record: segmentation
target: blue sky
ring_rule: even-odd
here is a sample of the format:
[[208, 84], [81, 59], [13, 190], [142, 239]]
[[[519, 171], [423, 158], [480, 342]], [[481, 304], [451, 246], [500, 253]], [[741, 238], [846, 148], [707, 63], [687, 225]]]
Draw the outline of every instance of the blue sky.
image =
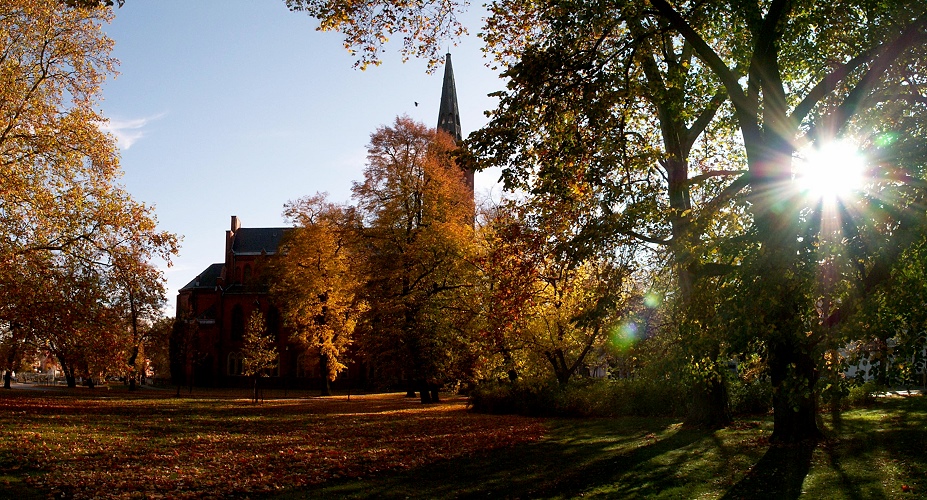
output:
[[[443, 70], [428, 76], [424, 61], [413, 60], [403, 64], [397, 50], [385, 54], [383, 65], [362, 71], [352, 69], [353, 60], [343, 47], [341, 34], [316, 32], [317, 22], [305, 14], [289, 12], [283, 0], [246, 1], [131, 0], [115, 11], [115, 20], [104, 29], [115, 42], [114, 54], [120, 61], [119, 75], [104, 86], [102, 106], [120, 143], [123, 183], [136, 199], [155, 206], [160, 228], [183, 236], [181, 253], [167, 273], [169, 310], [172, 315], [177, 290], [213, 262], [223, 261], [224, 237], [231, 215], [238, 215], [245, 227], [283, 226], [282, 209], [286, 201], [326, 190], [333, 200], [349, 201], [351, 181], [361, 179], [370, 133], [403, 113], [432, 127], [436, 124]], [[496, 101], [486, 95], [505, 85], [485, 64], [476, 34], [481, 14], [473, 11], [464, 18], [472, 34], [451, 48], [464, 136], [486, 123], [485, 111], [494, 107]], [[477, 195], [500, 190], [495, 185], [499, 173], [482, 172], [476, 175]]]

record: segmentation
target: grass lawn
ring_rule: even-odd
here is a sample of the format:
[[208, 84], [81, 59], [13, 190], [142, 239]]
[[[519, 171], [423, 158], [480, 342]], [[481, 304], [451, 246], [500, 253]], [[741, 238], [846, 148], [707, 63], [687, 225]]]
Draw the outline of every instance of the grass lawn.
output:
[[838, 421], [823, 416], [829, 438], [816, 446], [768, 448], [771, 420], [766, 416], [740, 420], [730, 428], [715, 432], [684, 429], [675, 420], [655, 418], [578, 419], [539, 419], [469, 414], [461, 397], [426, 407], [399, 394], [271, 399], [254, 406], [243, 392], [172, 397], [173, 391], [146, 390], [136, 394], [100, 388], [51, 391], [13, 390], [0, 393], [0, 498], [274, 498], [499, 498], [794, 498], [803, 494], [810, 498], [917, 498], [927, 493], [927, 397], [885, 398], [870, 408], [845, 412]]

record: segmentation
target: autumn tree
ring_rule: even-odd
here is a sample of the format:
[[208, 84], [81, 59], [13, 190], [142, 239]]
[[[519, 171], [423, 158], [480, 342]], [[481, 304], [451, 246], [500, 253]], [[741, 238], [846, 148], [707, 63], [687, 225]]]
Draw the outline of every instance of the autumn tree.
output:
[[534, 289], [534, 281], [540, 264], [537, 260], [539, 252], [533, 251], [536, 236], [530, 232], [519, 213], [519, 206], [515, 201], [507, 200], [497, 205], [482, 207], [476, 234], [476, 253], [474, 261], [480, 275], [477, 299], [480, 322], [478, 339], [483, 355], [482, 379], [491, 379], [503, 374], [511, 383], [519, 380], [525, 370], [526, 347], [520, 335], [530, 318], [530, 302]]
[[161, 317], [156, 320], [148, 327], [146, 335], [147, 339], [147, 343], [145, 346], [145, 355], [148, 359], [151, 367], [154, 373], [155, 378], [165, 380], [170, 378], [171, 368], [171, 363], [170, 342], [175, 322], [175, 318], [171, 317]]
[[374, 362], [384, 376], [404, 377], [417, 383], [423, 403], [437, 398], [437, 385], [459, 369], [465, 360], [468, 343], [464, 326], [469, 318], [457, 299], [459, 294], [471, 285], [472, 268], [466, 260], [472, 240], [473, 205], [461, 171], [455, 164], [452, 154], [456, 147], [451, 137], [401, 116], [389, 127], [380, 127], [371, 137], [363, 182], [356, 182], [352, 188], [363, 227], [360, 244], [365, 253], [365, 293], [370, 305], [360, 339], [362, 351]]
[[[719, 262], [717, 234], [725, 225], [738, 224], [739, 212], [730, 205], [743, 166], [726, 135], [730, 130], [729, 123], [716, 118], [726, 99], [719, 80], [703, 69], [689, 44], [678, 41], [664, 23], [650, 17], [643, 2], [626, 2], [616, 9], [604, 3], [587, 2], [580, 11], [562, 8], [555, 2], [509, 2], [493, 4], [486, 34], [488, 48], [504, 68], [508, 84], [488, 125], [467, 139], [484, 164], [502, 166], [506, 186], [539, 195], [575, 200], [586, 205], [584, 226], [573, 238], [572, 246], [609, 248], [615, 236], [629, 236], [649, 246], [674, 276], [673, 300], [677, 330], [684, 330], [700, 367], [712, 369], [703, 376], [705, 383], [693, 383], [689, 423], [713, 426], [724, 425], [729, 419], [726, 396], [720, 362], [704, 363], [704, 357], [716, 360], [724, 355], [717, 332], [691, 327], [705, 324], [689, 303], [699, 280], [710, 280], [727, 266]], [[709, 406], [699, 401], [706, 398], [714, 402]], [[700, 411], [706, 406], [714, 407], [714, 411]]]
[[148, 262], [138, 248], [132, 249], [119, 246], [113, 253], [113, 258], [109, 272], [109, 286], [113, 293], [112, 299], [113, 305], [121, 311], [131, 337], [131, 343], [126, 362], [130, 390], [135, 390], [139, 375], [137, 368], [140, 352], [144, 353], [145, 345], [149, 342], [148, 334], [152, 324], [163, 315], [161, 311], [165, 300], [165, 290], [162, 274]]
[[[34, 346], [52, 346], [65, 358], [72, 358], [76, 348], [85, 349], [84, 362], [103, 352], [113, 355], [123, 345], [106, 339], [125, 325], [115, 310], [112, 270], [121, 253], [131, 253], [143, 260], [158, 258], [168, 261], [177, 251], [177, 237], [158, 229], [152, 208], [134, 201], [116, 182], [121, 174], [114, 138], [100, 130], [105, 118], [97, 110], [101, 84], [113, 72], [116, 61], [110, 55], [112, 44], [100, 27], [112, 17], [110, 10], [101, 8], [73, 8], [61, 2], [49, 0], [27, 1], [16, 0], [0, 4], [0, 32], [4, 33], [0, 55], [0, 247], [0, 298], [2, 319], [30, 334], [18, 337]], [[64, 360], [70, 367], [69, 383], [74, 383], [76, 361]], [[156, 270], [151, 278], [155, 281], [164, 280]]]
[[40, 348], [53, 354], [61, 367], [69, 387], [75, 387], [79, 376], [90, 380], [118, 367], [123, 358], [128, 333], [120, 317], [107, 303], [103, 283], [92, 269], [78, 266], [69, 268], [59, 267], [49, 270], [32, 270], [33, 275], [41, 278], [48, 290], [39, 297], [41, 301], [34, 304], [35, 313], [25, 325], [31, 330], [33, 340]]
[[292, 338], [300, 343], [308, 352], [317, 355], [323, 379], [322, 396], [330, 396], [330, 384], [346, 367], [347, 350], [353, 342], [355, 327], [360, 316], [366, 309], [366, 304], [360, 294], [362, 264], [360, 260], [363, 251], [357, 247], [357, 224], [351, 208], [329, 202], [323, 193], [286, 204], [284, 216], [295, 225], [282, 242], [280, 256], [273, 265], [271, 290], [275, 303], [279, 304], [284, 323], [292, 330]]
[[8, 323], [6, 324], [0, 324], [0, 368], [3, 374], [3, 388], [10, 389], [14, 372], [20, 372], [27, 368], [30, 361], [34, 358], [36, 351], [33, 346], [22, 341], [21, 336], [23, 335], [22, 328], [18, 325]]
[[198, 350], [200, 336], [198, 320], [187, 311], [183, 311], [173, 322], [169, 343], [170, 372], [172, 381], [177, 389], [176, 394], [179, 398], [181, 386], [186, 383], [192, 392], [193, 384], [193, 366], [198, 361], [201, 354]]
[[58, 0], [62, 3], [71, 7], [91, 9], [101, 7], [113, 7], [115, 6], [122, 7], [125, 0]]
[[444, 40], [458, 38], [466, 31], [457, 18], [465, 6], [464, 2], [433, 2], [411, 3], [391, 0], [364, 4], [343, 0], [286, 0], [286, 6], [293, 11], [304, 12], [320, 21], [319, 31], [340, 31], [344, 36], [344, 45], [356, 59], [355, 68], [365, 69], [371, 65], [379, 65], [381, 53], [392, 36], [399, 36], [402, 40], [401, 52], [405, 60], [411, 56], [428, 59], [431, 71], [443, 60], [442, 45]]
[[277, 364], [278, 353], [273, 336], [268, 334], [266, 323], [263, 315], [260, 311], [256, 310], [250, 315], [243, 340], [242, 351], [242, 374], [254, 378], [254, 385], [253, 402], [259, 402], [259, 378], [268, 375], [268, 371], [273, 370]]
[[480, 260], [485, 279], [484, 287], [485, 333], [496, 354], [501, 356], [503, 366], [512, 381], [517, 375], [516, 356], [527, 357], [529, 364], [544, 363], [560, 384], [565, 384], [578, 375], [595, 355], [602, 355], [609, 335], [629, 310], [634, 297], [640, 295], [634, 284], [631, 261], [635, 254], [634, 240], [607, 251], [578, 252], [569, 245], [582, 217], [577, 207], [568, 207], [560, 200], [547, 200], [546, 204], [536, 198], [522, 203], [498, 207], [484, 237], [486, 252]]
[[[108, 54], [113, 43], [102, 34], [100, 23], [110, 20], [107, 11], [66, 9], [56, 1], [4, 1], [0, 14], [4, 37], [4, 49], [0, 55], [0, 83], [2, 118], [0, 125], [0, 158], [3, 174], [2, 210], [0, 214], [0, 230], [3, 236], [0, 251], [6, 263], [15, 256], [43, 250], [67, 252], [83, 241], [93, 240], [106, 229], [105, 204], [113, 199], [113, 182], [118, 174], [118, 162], [113, 138], [103, 133], [98, 126], [105, 119], [94, 109], [102, 81], [114, 71], [115, 60]], [[88, 227], [80, 222], [100, 218], [98, 227]]]

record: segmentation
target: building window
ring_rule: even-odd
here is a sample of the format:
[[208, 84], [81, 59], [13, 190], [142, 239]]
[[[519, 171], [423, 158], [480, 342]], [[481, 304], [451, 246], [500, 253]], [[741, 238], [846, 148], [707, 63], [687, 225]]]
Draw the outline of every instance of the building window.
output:
[[233, 352], [228, 355], [227, 371], [228, 375], [233, 376], [239, 376], [243, 374], [243, 355], [239, 352]]
[[251, 280], [252, 274], [252, 268], [250, 264], [245, 264], [243, 274], [243, 282], [244, 284], [248, 284]]
[[274, 339], [278, 338], [278, 336], [280, 329], [280, 315], [278, 310], [275, 306], [271, 305], [268, 309], [266, 316], [266, 320], [267, 332], [273, 335]]
[[279, 354], [278, 354], [274, 363], [270, 370], [267, 370], [267, 375], [271, 377], [280, 377], [280, 358]]
[[240, 305], [235, 305], [232, 310], [231, 319], [231, 340], [242, 340], [243, 338], [245, 327], [245, 322], [243, 310]]
[[297, 356], [296, 377], [319, 378], [321, 377], [320, 365], [318, 359], [318, 355], [308, 355], [304, 353]]

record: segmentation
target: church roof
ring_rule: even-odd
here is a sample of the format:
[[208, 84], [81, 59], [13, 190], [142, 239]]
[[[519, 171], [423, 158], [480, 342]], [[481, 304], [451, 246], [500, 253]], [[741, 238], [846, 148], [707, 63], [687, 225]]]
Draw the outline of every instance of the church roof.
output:
[[451, 61], [451, 55], [449, 52], [446, 56], [445, 72], [444, 76], [437, 128], [446, 132], [452, 136], [459, 143], [462, 139], [462, 135], [459, 110], [457, 98], [455, 81]]
[[237, 255], [259, 255], [263, 253], [270, 254], [275, 254], [285, 233], [292, 229], [287, 227], [278, 227], [276, 228], [240, 228], [235, 232], [232, 247], [232, 252]]
[[185, 290], [197, 288], [206, 288], [211, 289], [216, 287], [218, 278], [220, 277], [224, 263], [214, 263], [209, 266], [193, 280], [179, 290]]

